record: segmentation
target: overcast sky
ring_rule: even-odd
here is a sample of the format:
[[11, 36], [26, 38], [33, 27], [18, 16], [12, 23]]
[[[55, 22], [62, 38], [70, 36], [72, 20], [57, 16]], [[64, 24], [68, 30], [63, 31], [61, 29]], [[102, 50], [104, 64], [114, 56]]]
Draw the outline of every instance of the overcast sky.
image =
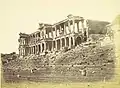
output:
[[76, 15], [91, 19], [98, 20], [102, 20], [111, 22], [115, 17], [116, 15], [120, 14], [120, 0], [0, 0], [0, 53], [9, 53], [14, 51], [18, 53], [18, 43], [19, 33], [22, 32], [29, 33], [37, 31], [38, 25], [39, 22], [48, 23], [55, 23], [66, 18], [67, 15], [70, 14]]

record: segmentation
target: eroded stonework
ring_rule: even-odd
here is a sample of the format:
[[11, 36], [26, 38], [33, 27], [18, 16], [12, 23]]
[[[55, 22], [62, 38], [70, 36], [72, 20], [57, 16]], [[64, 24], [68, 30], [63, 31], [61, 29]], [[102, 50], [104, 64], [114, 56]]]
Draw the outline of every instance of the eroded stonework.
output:
[[[99, 30], [100, 28], [100, 24], [104, 24], [102, 23], [108, 24], [108, 22], [99, 21], [95, 21], [94, 20], [95, 24], [90, 20], [85, 19], [82, 17], [78, 16], [68, 15], [66, 19], [57, 23], [53, 24], [54, 25], [49, 24], [39, 23], [39, 26], [38, 31], [35, 32], [30, 34], [20, 33], [19, 44], [19, 55], [22, 56], [26, 56], [32, 54], [41, 55], [45, 55], [47, 53], [61, 50], [67, 47], [69, 49], [73, 48], [83, 42], [84, 42], [88, 41], [89, 35], [89, 30], [94, 29], [92, 30], [96, 29]], [[91, 24], [92, 22], [93, 24]]]

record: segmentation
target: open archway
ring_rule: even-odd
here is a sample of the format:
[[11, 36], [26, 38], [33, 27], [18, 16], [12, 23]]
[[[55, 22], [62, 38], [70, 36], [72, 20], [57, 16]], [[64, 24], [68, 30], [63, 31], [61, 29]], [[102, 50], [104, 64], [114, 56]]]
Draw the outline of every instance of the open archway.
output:
[[75, 40], [75, 46], [76, 46], [82, 43], [82, 39], [79, 35]]
[[42, 42], [42, 53], [44, 50], [44, 44]]
[[60, 39], [58, 39], [57, 42], [57, 50], [60, 50]]
[[41, 48], [39, 44], [38, 46], [39, 48], [38, 52], [39, 50], [39, 54], [41, 52]]
[[62, 47], [66, 46], [65, 45], [65, 40], [66, 39], [62, 38]]
[[73, 46], [73, 38], [71, 36], [71, 46]]
[[66, 46], [69, 46], [69, 39], [70, 38], [66, 37]]

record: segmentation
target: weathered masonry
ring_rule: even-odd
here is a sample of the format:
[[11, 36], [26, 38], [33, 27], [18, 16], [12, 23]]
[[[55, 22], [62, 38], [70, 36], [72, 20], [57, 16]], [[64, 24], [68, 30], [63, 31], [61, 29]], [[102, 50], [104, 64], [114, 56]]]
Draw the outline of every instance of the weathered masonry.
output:
[[64, 20], [54, 24], [53, 25], [49, 24], [39, 23], [39, 26], [38, 31], [35, 32], [31, 34], [20, 33], [19, 36], [20, 34], [19, 43], [19, 55], [22, 56], [31, 55], [29, 54], [43, 55], [47, 52], [50, 53], [48, 52], [58, 51], [64, 49], [66, 47], [70, 49], [71, 48], [73, 48], [83, 42], [87, 41], [88, 37], [88, 30], [90, 29], [89, 26], [88, 20], [86, 20], [82, 17], [70, 15], [69, 16], [68, 14], [67, 19]]

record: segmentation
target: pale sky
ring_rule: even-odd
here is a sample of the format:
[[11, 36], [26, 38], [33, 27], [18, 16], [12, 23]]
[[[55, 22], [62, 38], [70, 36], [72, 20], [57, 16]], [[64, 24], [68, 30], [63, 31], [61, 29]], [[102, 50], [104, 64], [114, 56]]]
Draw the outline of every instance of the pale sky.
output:
[[110, 21], [110, 22], [114, 19], [116, 15], [120, 14], [120, 0], [0, 0], [0, 53], [6, 53], [17, 52], [18, 54], [18, 43], [19, 33], [22, 32], [29, 33], [37, 31], [38, 25], [39, 22], [52, 23], [50, 24], [55, 23], [64, 19], [65, 19], [68, 14], [71, 14], [80, 16], [91, 19], [99, 20]]

